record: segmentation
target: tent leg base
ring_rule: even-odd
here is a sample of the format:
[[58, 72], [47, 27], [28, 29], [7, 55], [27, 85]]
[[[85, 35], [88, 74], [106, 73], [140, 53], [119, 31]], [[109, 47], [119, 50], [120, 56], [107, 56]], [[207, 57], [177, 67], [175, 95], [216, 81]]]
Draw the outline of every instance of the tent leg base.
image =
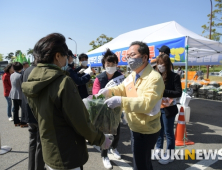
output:
[[7, 146], [2, 146], [0, 149], [0, 155], [6, 154], [6, 153], [11, 151], [13, 149], [11, 147]]

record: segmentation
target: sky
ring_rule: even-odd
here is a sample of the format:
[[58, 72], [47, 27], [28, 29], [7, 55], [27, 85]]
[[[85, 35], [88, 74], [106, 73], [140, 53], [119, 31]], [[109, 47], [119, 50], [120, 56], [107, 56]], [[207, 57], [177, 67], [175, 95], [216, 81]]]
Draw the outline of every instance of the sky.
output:
[[170, 21], [175, 21], [184, 27], [196, 33], [201, 35], [203, 30], [201, 26], [207, 23], [208, 19], [206, 15], [210, 13], [210, 0], [126, 0], [0, 0], [0, 53], [5, 56], [9, 53], [20, 49], [25, 54], [29, 48], [33, 48], [36, 42], [43, 37], [51, 33], [57, 32], [62, 34], [66, 37], [66, 41], [69, 48], [75, 53], [75, 43], [67, 38], [70, 37], [77, 42], [77, 54], [84, 53], [91, 49], [90, 42], [103, 34], [114, 38], [121, 34], [134, 30]]

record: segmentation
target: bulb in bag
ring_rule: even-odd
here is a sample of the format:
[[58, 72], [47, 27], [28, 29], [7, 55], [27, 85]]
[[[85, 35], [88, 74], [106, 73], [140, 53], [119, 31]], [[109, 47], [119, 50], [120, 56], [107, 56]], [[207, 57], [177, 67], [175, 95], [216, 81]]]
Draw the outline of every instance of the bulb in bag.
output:
[[84, 99], [83, 100], [84, 103], [89, 113], [89, 117], [93, 125], [105, 134], [111, 134], [115, 135], [117, 134], [117, 130], [122, 112], [122, 108], [120, 107], [119, 107], [112, 109], [108, 108], [108, 107], [105, 103], [104, 105], [105, 100], [104, 96], [100, 96], [89, 96], [88, 98]]

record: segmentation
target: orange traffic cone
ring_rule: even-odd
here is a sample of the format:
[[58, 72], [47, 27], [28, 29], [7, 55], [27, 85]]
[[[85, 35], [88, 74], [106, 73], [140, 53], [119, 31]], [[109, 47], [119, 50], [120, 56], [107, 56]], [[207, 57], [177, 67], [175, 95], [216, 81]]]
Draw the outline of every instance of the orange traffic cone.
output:
[[185, 118], [184, 113], [184, 109], [185, 108], [181, 107], [180, 111], [177, 125], [175, 135], [175, 145], [178, 146], [188, 145], [192, 145], [195, 143], [193, 142], [189, 140], [188, 141], [186, 130]]

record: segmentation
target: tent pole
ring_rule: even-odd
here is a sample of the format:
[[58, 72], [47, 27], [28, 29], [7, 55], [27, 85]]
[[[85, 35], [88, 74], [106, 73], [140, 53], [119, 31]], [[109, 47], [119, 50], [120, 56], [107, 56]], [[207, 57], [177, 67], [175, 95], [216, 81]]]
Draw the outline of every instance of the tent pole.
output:
[[185, 92], [187, 92], [187, 88], [188, 74], [188, 51], [189, 47], [187, 44], [185, 48], [186, 50], [186, 59], [185, 66], [186, 74], [185, 78], [186, 76], [185, 81]]

